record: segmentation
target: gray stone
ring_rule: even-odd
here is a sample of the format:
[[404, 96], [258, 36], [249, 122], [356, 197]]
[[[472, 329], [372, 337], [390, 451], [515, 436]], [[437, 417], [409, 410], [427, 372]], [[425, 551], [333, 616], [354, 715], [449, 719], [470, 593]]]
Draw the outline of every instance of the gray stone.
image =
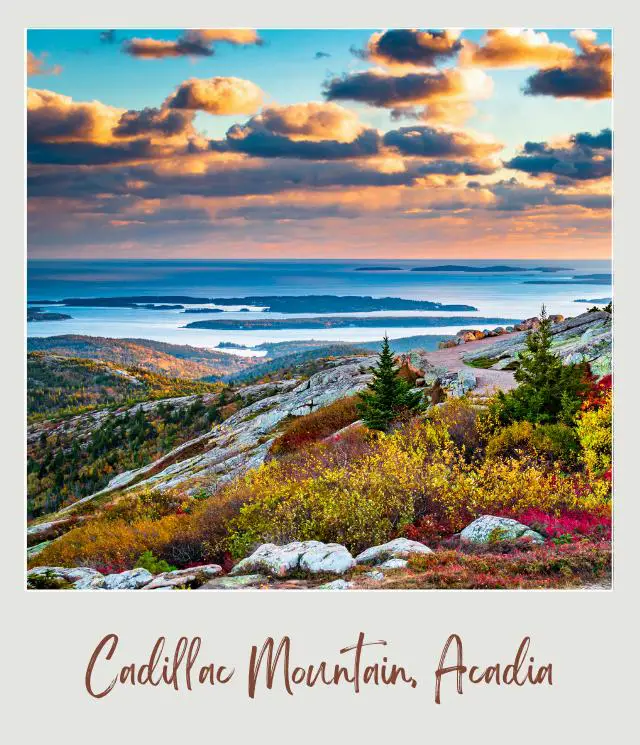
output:
[[104, 583], [104, 589], [111, 590], [132, 590], [139, 589], [153, 580], [153, 575], [147, 569], [141, 568], [137, 568], [119, 573], [112, 574], [105, 576]]
[[384, 544], [368, 548], [357, 556], [355, 560], [357, 564], [380, 565], [391, 559], [405, 559], [412, 554], [429, 554], [433, 551], [425, 545], [421, 543], [404, 538], [398, 538]]
[[404, 559], [396, 558], [391, 558], [379, 565], [381, 569], [402, 569], [407, 567], [408, 561]]
[[297, 541], [281, 546], [273, 544], [263, 544], [252, 554], [239, 562], [230, 572], [231, 576], [256, 573], [264, 573], [277, 577], [286, 577], [298, 570], [314, 574], [323, 573], [343, 574], [355, 565], [353, 558], [346, 548], [338, 544], [327, 544], [317, 541]]
[[262, 574], [249, 574], [251, 575], [228, 576], [216, 578], [207, 582], [198, 589], [201, 590], [229, 590], [256, 589], [258, 586], [267, 584], [270, 578]]
[[509, 518], [487, 515], [483, 515], [464, 528], [460, 534], [461, 541], [472, 543], [486, 543], [503, 540], [515, 540], [523, 538], [527, 538], [537, 543], [544, 543], [544, 538], [540, 534], [519, 522]]
[[314, 589], [321, 590], [347, 590], [353, 588], [353, 583], [345, 581], [344, 579], [339, 579], [323, 584]]
[[55, 577], [66, 581], [72, 584], [74, 589], [82, 590], [89, 589], [100, 589], [104, 584], [104, 576], [95, 570], [87, 567], [50, 567], [44, 566], [32, 569], [27, 572], [27, 577], [42, 575], [49, 571]]
[[167, 589], [185, 587], [195, 582], [199, 582], [203, 583], [221, 573], [222, 569], [220, 565], [213, 564], [162, 573], [154, 577], [152, 581], [145, 585], [142, 589], [147, 590]]

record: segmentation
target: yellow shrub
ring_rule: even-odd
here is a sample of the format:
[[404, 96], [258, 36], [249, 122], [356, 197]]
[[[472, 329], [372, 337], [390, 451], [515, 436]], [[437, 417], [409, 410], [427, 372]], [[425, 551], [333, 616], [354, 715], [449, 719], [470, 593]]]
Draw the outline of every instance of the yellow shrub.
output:
[[577, 432], [583, 451], [582, 458], [589, 473], [593, 475], [599, 475], [611, 468], [612, 458], [612, 399], [610, 393], [605, 403], [600, 408], [582, 412], [577, 417]]
[[173, 515], [156, 520], [139, 520], [132, 524], [128, 524], [122, 520], [93, 520], [65, 534], [48, 546], [34, 558], [32, 565], [47, 566], [90, 566], [105, 571], [120, 571], [133, 566], [140, 555], [147, 549], [162, 556], [164, 547], [175, 535], [183, 518]]
[[229, 489], [240, 489], [249, 497], [233, 524], [232, 551], [241, 556], [255, 543], [313, 539], [344, 544], [354, 551], [385, 541], [399, 533], [404, 525], [427, 515], [434, 516], [452, 531], [458, 531], [480, 514], [508, 512], [518, 513], [532, 507], [545, 511], [592, 509], [604, 499], [575, 476], [563, 476], [558, 469], [544, 469], [516, 459], [488, 460], [483, 463], [466, 462], [460, 449], [456, 447], [446, 429], [428, 421], [375, 439], [367, 454], [343, 467], [307, 470], [304, 476], [286, 469], [276, 461], [248, 474]]

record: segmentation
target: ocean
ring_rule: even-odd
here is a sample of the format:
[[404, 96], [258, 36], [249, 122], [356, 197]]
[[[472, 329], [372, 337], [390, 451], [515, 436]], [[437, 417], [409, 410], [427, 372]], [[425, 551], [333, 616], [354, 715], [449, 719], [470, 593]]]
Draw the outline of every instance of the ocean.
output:
[[[72, 319], [28, 323], [28, 336], [75, 334], [121, 338], [139, 338], [213, 348], [223, 341], [250, 346], [270, 342], [310, 339], [333, 341], [371, 341], [381, 338], [385, 331], [384, 316], [406, 316], [406, 326], [388, 328], [390, 339], [416, 335], [454, 334], [465, 326], [446, 324], [428, 328], [412, 325], [412, 316], [470, 316], [468, 327], [474, 325], [471, 316], [487, 316], [521, 319], [537, 315], [543, 302], [550, 313], [572, 316], [584, 311], [589, 305], [575, 300], [611, 297], [611, 283], [594, 283], [581, 276], [611, 273], [611, 262], [604, 260], [559, 261], [531, 260], [414, 260], [386, 261], [372, 260], [229, 261], [217, 260], [116, 260], [110, 261], [30, 260], [27, 267], [28, 301], [142, 295], [181, 295], [225, 298], [264, 295], [369, 295], [375, 297], [391, 297], [473, 305], [478, 311], [389, 311], [370, 313], [330, 313], [334, 316], [379, 316], [380, 326], [360, 328], [237, 330], [188, 329], [183, 327], [190, 321], [206, 319], [205, 315], [188, 315], [180, 310], [155, 310], [124, 308], [57, 307], [49, 305], [44, 309], [67, 313]], [[416, 271], [412, 269], [445, 265], [463, 267], [509, 266], [518, 269], [510, 272]], [[261, 311], [241, 312], [225, 310], [224, 319], [247, 319], [265, 317]], [[270, 313], [269, 318], [285, 318], [290, 314]], [[235, 350], [242, 354], [263, 354], [246, 350]]]

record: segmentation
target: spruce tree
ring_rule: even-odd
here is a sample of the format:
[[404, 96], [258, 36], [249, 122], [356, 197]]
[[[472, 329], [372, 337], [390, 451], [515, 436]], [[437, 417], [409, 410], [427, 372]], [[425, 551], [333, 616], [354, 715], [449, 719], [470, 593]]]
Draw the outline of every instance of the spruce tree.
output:
[[518, 367], [513, 376], [519, 384], [517, 388], [505, 394], [501, 392], [498, 399], [498, 408], [501, 420], [505, 422], [526, 420], [536, 423], [553, 423], [561, 421], [571, 424], [580, 404], [580, 395], [585, 386], [586, 364], [563, 365], [561, 358], [552, 351], [551, 321], [543, 304], [541, 311], [539, 328], [528, 333], [525, 342], [525, 350], [518, 356]]
[[372, 368], [373, 378], [368, 385], [367, 389], [359, 394], [358, 411], [366, 426], [373, 430], [387, 431], [394, 420], [411, 411], [418, 411], [422, 406], [422, 396], [420, 392], [412, 392], [409, 383], [399, 376], [397, 368], [394, 363], [394, 356], [390, 346], [388, 336], [385, 334], [377, 365]]

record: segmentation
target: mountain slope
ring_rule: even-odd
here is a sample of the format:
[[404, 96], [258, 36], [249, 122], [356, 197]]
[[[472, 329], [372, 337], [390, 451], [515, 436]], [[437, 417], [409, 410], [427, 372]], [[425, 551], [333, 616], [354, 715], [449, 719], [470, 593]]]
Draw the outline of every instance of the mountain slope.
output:
[[47, 351], [62, 356], [74, 357], [112, 362], [116, 364], [143, 369], [169, 376], [194, 379], [209, 377], [217, 378], [239, 372], [252, 366], [255, 362], [250, 358], [231, 354], [220, 351], [142, 339], [120, 339], [79, 335], [61, 335], [49, 337], [32, 337], [27, 340], [27, 351]]

